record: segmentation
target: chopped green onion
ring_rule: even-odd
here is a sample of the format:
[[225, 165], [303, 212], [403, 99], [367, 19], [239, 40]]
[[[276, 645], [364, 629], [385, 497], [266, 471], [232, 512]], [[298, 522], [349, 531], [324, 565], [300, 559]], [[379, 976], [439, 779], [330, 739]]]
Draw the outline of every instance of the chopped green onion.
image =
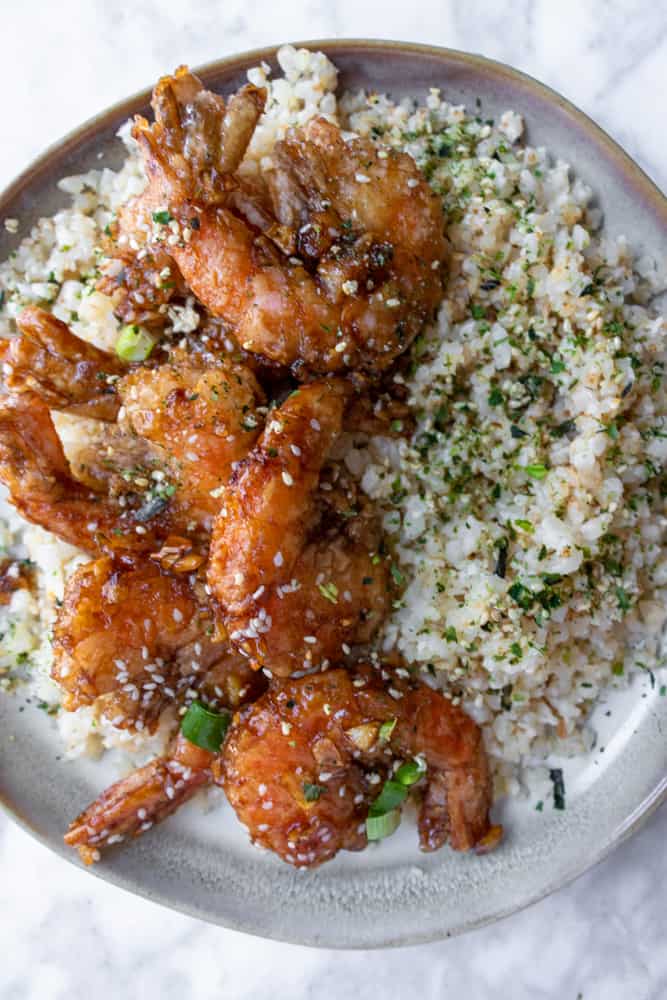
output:
[[188, 740], [201, 748], [215, 753], [219, 751], [231, 721], [232, 715], [230, 711], [215, 712], [209, 709], [201, 701], [194, 701], [189, 707], [181, 722], [181, 732]]
[[154, 342], [151, 336], [140, 326], [132, 324], [122, 328], [115, 347], [117, 356], [126, 362], [137, 362], [146, 360], [150, 355], [154, 346]]
[[394, 833], [400, 824], [401, 815], [399, 809], [395, 809], [391, 811], [378, 816], [369, 815], [366, 820], [366, 833], [368, 841], [375, 841], [384, 839]]
[[395, 582], [398, 586], [402, 586], [406, 580], [400, 570], [393, 563], [390, 567], [390, 571], [391, 575]]
[[402, 764], [395, 773], [395, 779], [404, 786], [411, 786], [421, 778], [426, 772], [426, 765], [419, 759], [413, 759]]
[[393, 718], [393, 719], [385, 721], [380, 727], [378, 735], [379, 741], [382, 743], [389, 741], [397, 723], [397, 718]]
[[532, 479], [541, 480], [545, 478], [549, 470], [543, 464], [535, 464], [533, 465], [529, 465], [525, 467], [525, 471]]
[[338, 604], [338, 588], [332, 581], [325, 584], [318, 584], [318, 589], [322, 596], [332, 604]]
[[534, 533], [534, 528], [533, 524], [529, 520], [523, 519], [515, 519], [515, 525], [528, 533]]
[[162, 225], [166, 225], [173, 220], [169, 210], [160, 210], [152, 213], [152, 218], [155, 223]]
[[321, 795], [327, 790], [325, 786], [303, 782], [303, 787], [304, 799], [308, 802], [313, 802], [318, 801]]
[[392, 779], [388, 779], [385, 783], [379, 795], [370, 806], [369, 815], [378, 816], [386, 813], [396, 808], [404, 802], [407, 796], [407, 791], [405, 785]]

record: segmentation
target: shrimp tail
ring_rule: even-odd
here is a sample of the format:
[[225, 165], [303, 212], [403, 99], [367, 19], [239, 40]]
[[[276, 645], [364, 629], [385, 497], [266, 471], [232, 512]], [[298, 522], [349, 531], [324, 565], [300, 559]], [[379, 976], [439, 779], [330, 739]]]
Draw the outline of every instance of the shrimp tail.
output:
[[20, 336], [6, 340], [2, 346], [2, 357], [5, 387], [13, 394], [35, 394], [51, 408], [106, 421], [115, 421], [119, 405], [115, 390], [115, 380], [125, 370], [115, 357], [82, 340], [73, 333], [66, 324], [39, 307], [31, 306], [24, 309], [16, 320]]
[[154, 760], [109, 787], [72, 822], [64, 838], [66, 844], [77, 848], [84, 863], [90, 865], [99, 859], [101, 850], [142, 834], [174, 812], [200, 789], [211, 782], [210, 766], [214, 755], [193, 745], [180, 735], [172, 754]]

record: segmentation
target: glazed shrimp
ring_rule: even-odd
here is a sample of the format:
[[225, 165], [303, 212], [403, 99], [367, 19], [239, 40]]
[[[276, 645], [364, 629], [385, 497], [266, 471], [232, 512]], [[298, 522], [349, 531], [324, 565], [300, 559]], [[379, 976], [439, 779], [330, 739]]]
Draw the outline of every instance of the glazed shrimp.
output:
[[3, 383], [10, 392], [36, 394], [52, 409], [65, 410], [73, 414], [105, 420], [115, 420], [119, 404], [115, 389], [115, 381], [126, 369], [115, 357], [78, 338], [65, 323], [39, 307], [33, 306], [23, 310], [16, 321], [20, 336], [3, 341], [0, 345], [0, 356], [3, 366]]
[[[387, 368], [407, 347], [438, 306], [443, 294], [442, 266], [446, 253], [442, 212], [437, 200], [409, 155], [380, 149], [363, 139], [344, 140], [339, 128], [319, 118], [289, 135], [272, 153], [273, 168], [261, 187], [234, 176], [263, 106], [263, 95], [246, 87], [231, 99], [227, 113], [220, 98], [203, 90], [201, 83], [183, 69], [174, 77], [161, 80], [154, 96], [155, 124], [138, 119], [133, 133], [142, 148], [149, 187], [119, 217], [120, 240], [164, 251], [173, 258], [184, 281], [209, 311], [232, 325], [243, 348], [282, 365], [324, 373], [363, 368], [373, 373]], [[233, 102], [240, 112], [231, 116]]]
[[117, 223], [111, 225], [110, 259], [104, 266], [98, 289], [113, 298], [115, 313], [126, 322], [161, 324], [170, 298], [188, 290], [178, 267], [179, 248], [199, 225], [202, 206], [215, 206], [233, 183], [231, 177], [241, 160], [264, 106], [265, 91], [248, 84], [227, 101], [204, 88], [202, 83], [183, 66], [173, 76], [161, 78], [155, 88], [151, 99], [156, 121], [152, 126], [140, 116], [135, 119], [133, 134], [141, 146], [149, 182], [142, 194], [121, 208]]
[[153, 729], [164, 707], [182, 702], [186, 693], [205, 688], [210, 701], [220, 698], [232, 705], [240, 703], [246, 693], [260, 690], [262, 685], [243, 657], [231, 655], [223, 634], [216, 634], [202, 581], [197, 580], [196, 571], [205, 558], [195, 552], [179, 551], [176, 539], [170, 547], [175, 558], [168, 561], [169, 546], [165, 546], [160, 555], [172, 568], [166, 569], [156, 560], [129, 557], [97, 559], [77, 569], [67, 582], [64, 599], [57, 613], [53, 634], [53, 659], [52, 676], [66, 693], [62, 705], [68, 711], [91, 704], [118, 728]]
[[77, 848], [82, 859], [88, 865], [98, 860], [102, 849], [140, 835], [175, 811], [199, 790], [211, 782], [210, 765], [215, 755], [194, 745], [179, 733], [167, 754], [136, 770], [107, 789], [73, 821], [64, 839], [68, 845]]
[[110, 488], [122, 495], [123, 476], [128, 480], [128, 469], [147, 466], [150, 484], [153, 473], [167, 480], [168, 491], [152, 499], [156, 512], [168, 508], [172, 519], [210, 529], [212, 517], [221, 505], [214, 494], [228, 479], [233, 465], [248, 453], [259, 432], [262, 416], [258, 409], [264, 401], [264, 394], [249, 368], [237, 362], [212, 358], [176, 348], [162, 364], [121, 366], [113, 358], [77, 337], [67, 326], [43, 310], [26, 308], [17, 321], [23, 335], [5, 343], [5, 384], [13, 395], [35, 394], [49, 407], [76, 416], [91, 416], [108, 423], [109, 429], [120, 415], [119, 427], [104, 433], [100, 425], [86, 435], [96, 440], [92, 450], [78, 445], [75, 466], [90, 488], [98, 488], [115, 476]]
[[381, 537], [375, 517], [365, 505], [328, 519], [318, 488], [323, 464], [341, 428], [348, 387], [342, 382], [329, 381], [303, 386], [268, 416], [267, 425], [256, 447], [233, 474], [224, 498], [224, 506], [214, 524], [209, 557], [208, 583], [221, 608], [223, 620], [231, 641], [257, 665], [281, 677], [340, 658], [348, 645], [367, 642], [379, 627], [388, 603], [385, 566], [376, 551]]
[[117, 392], [123, 404], [123, 418], [132, 431], [160, 448], [176, 489], [175, 500], [186, 509], [187, 515], [209, 529], [221, 503], [219, 496], [235, 464], [247, 455], [260, 432], [263, 416], [258, 410], [264, 402], [264, 395], [252, 372], [243, 365], [230, 361], [204, 363], [200, 357], [175, 351], [168, 362], [152, 369], [140, 368], [120, 379]]
[[242, 709], [229, 729], [223, 754], [213, 762], [213, 774], [254, 841], [297, 867], [313, 867], [333, 857], [340, 849], [359, 850], [366, 845], [365, 821], [370, 805], [381, 789], [380, 779], [391, 774], [396, 758], [419, 755], [426, 764], [419, 821], [420, 847], [427, 852], [441, 847], [448, 838], [453, 850], [489, 849], [500, 839], [501, 829], [490, 824], [491, 788], [490, 774], [479, 728], [459, 707], [422, 683], [411, 687], [392, 676], [384, 684], [377, 672], [361, 667], [356, 675], [340, 669], [274, 684], [257, 702]]
[[10, 396], [0, 400], [0, 479], [8, 488], [11, 502], [18, 512], [28, 520], [52, 532], [63, 540], [93, 554], [106, 551], [144, 551], [157, 546], [159, 538], [168, 534], [168, 522], [161, 508], [155, 511], [141, 506], [121, 505], [107, 495], [97, 493], [74, 478], [47, 406], [39, 397], [25, 393], [17, 396]]

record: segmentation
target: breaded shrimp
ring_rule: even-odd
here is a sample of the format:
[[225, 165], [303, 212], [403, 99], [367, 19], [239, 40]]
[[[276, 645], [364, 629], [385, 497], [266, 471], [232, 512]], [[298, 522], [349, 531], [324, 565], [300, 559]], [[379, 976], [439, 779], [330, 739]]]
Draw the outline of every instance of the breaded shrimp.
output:
[[175, 499], [187, 509], [187, 514], [209, 528], [221, 504], [219, 497], [235, 464], [247, 455], [259, 434], [264, 417], [256, 410], [264, 401], [264, 395], [252, 372], [243, 365], [230, 361], [204, 363], [201, 358], [176, 350], [167, 363], [152, 369], [138, 368], [118, 382], [118, 393], [124, 407], [123, 415], [133, 432], [160, 447], [176, 487]]
[[20, 336], [0, 342], [0, 359], [3, 365], [3, 381], [9, 392], [37, 394], [50, 408], [104, 420], [114, 420], [118, 409], [118, 400], [115, 390], [116, 379], [127, 369], [117, 358], [82, 340], [72, 333], [67, 325], [38, 306], [24, 308], [16, 321]]
[[68, 579], [62, 606], [58, 609], [53, 634], [53, 677], [66, 692], [62, 706], [69, 711], [94, 703], [100, 712], [118, 728], [152, 729], [166, 705], [183, 702], [185, 692], [205, 687], [211, 701], [221, 697], [227, 704], [238, 705], [246, 692], [258, 691], [262, 686], [242, 656], [230, 654], [224, 635], [216, 634], [203, 585], [194, 572], [204, 559], [194, 553], [174, 560], [169, 571], [156, 561], [142, 557], [101, 558], [82, 566]]
[[362, 667], [355, 675], [340, 669], [273, 684], [259, 700], [241, 710], [229, 730], [223, 754], [213, 762], [213, 774], [254, 841], [297, 867], [313, 867], [333, 857], [339, 849], [358, 850], [366, 845], [365, 821], [370, 805], [382, 787], [378, 779], [391, 774], [395, 759], [419, 755], [426, 765], [419, 822], [421, 849], [429, 851], [441, 847], [447, 839], [454, 850], [488, 849], [497, 842], [502, 831], [490, 825], [491, 787], [490, 774], [479, 726], [441, 694], [422, 684], [411, 686], [390, 675], [384, 684], [376, 672]]
[[341, 428], [348, 387], [342, 382], [324, 381], [300, 388], [270, 415], [258, 445], [233, 473], [212, 533], [207, 581], [221, 608], [223, 621], [233, 643], [255, 663], [282, 677], [342, 657], [345, 646], [368, 641], [380, 625], [388, 604], [385, 565], [376, 553], [380, 538], [378, 523], [366, 505], [346, 510], [347, 516], [323, 517], [323, 493], [317, 493], [322, 467]]
[[12, 504], [22, 516], [52, 532], [60, 538], [93, 554], [106, 551], [145, 551], [156, 547], [159, 539], [169, 533], [169, 522], [162, 507], [148, 510], [145, 506], [123, 506], [107, 495], [97, 493], [74, 478], [52, 421], [48, 407], [39, 397], [25, 393], [0, 399], [0, 480], [8, 487]]
[[87, 864], [99, 858], [99, 850], [146, 831], [212, 780], [223, 787], [240, 821], [246, 826], [253, 841], [298, 867], [314, 867], [332, 858], [340, 849], [359, 850], [366, 846], [366, 821], [370, 807], [381, 791], [383, 778], [391, 777], [402, 760], [416, 757], [424, 770], [415, 787], [421, 794], [419, 817], [420, 848], [426, 852], [441, 848], [448, 839], [453, 850], [483, 853], [498, 845], [503, 828], [492, 825], [489, 816], [492, 800], [490, 773], [479, 727], [446, 697], [423, 684], [404, 681], [389, 672], [360, 665], [354, 673], [341, 669], [272, 684], [267, 692], [236, 712], [219, 754], [197, 748], [180, 733], [169, 752], [110, 787], [73, 822], [64, 840], [78, 849]]
[[75, 469], [85, 484], [96, 490], [106, 483], [118, 496], [129, 491], [117, 488], [133, 478], [128, 470], [147, 465], [161, 477], [166, 475], [173, 500], [168, 506], [165, 493], [152, 504], [156, 510], [169, 506], [173, 523], [208, 528], [221, 503], [215, 494], [227, 481], [234, 464], [247, 455], [258, 434], [263, 417], [257, 410], [265, 397], [251, 370], [237, 361], [221, 360], [176, 348], [161, 365], [120, 365], [115, 359], [80, 339], [63, 323], [41, 309], [25, 309], [18, 321], [23, 336], [5, 342], [5, 384], [13, 395], [36, 395], [49, 407], [76, 416], [92, 417], [113, 423], [119, 415], [123, 418], [116, 430], [95, 428], [93, 454], [77, 443]]
[[182, 68], [173, 78], [161, 79], [154, 95], [155, 124], [138, 119], [133, 132], [142, 149], [149, 185], [120, 215], [118, 240], [170, 254], [188, 286], [211, 313], [231, 324], [242, 347], [282, 365], [323, 373], [362, 368], [373, 373], [387, 368], [407, 347], [436, 309], [443, 295], [444, 227], [440, 204], [408, 154], [378, 149], [364, 139], [345, 140], [337, 127], [319, 118], [275, 145], [266, 191], [234, 176], [263, 106], [264, 94], [246, 87], [231, 99], [226, 114], [223, 101]]
[[113, 298], [115, 313], [125, 321], [155, 325], [163, 322], [167, 304], [175, 294], [181, 294], [187, 289], [177, 265], [176, 244], [182, 244], [188, 234], [197, 228], [202, 205], [214, 206], [219, 203], [232, 183], [231, 176], [242, 159], [264, 105], [266, 95], [263, 89], [247, 85], [225, 102], [222, 97], [206, 90], [201, 82], [183, 66], [172, 76], [161, 78], [154, 89], [152, 102], [155, 118], [153, 126], [140, 116], [135, 119], [133, 133], [142, 149], [148, 180], [144, 193], [121, 207], [118, 221], [111, 226], [110, 259], [104, 266], [98, 289]]

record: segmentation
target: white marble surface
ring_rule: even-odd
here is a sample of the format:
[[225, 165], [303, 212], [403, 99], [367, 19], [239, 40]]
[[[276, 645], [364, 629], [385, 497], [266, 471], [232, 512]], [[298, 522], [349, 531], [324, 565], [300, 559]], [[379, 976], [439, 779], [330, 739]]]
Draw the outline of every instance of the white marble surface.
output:
[[[667, 884], [667, 812], [664, 808], [639, 835], [576, 884], [509, 920], [455, 941], [384, 953], [334, 953], [263, 942], [197, 922], [121, 892], [63, 863], [0, 816], [0, 999], [77, 1000], [151, 997], [160, 1000], [282, 1000], [362, 1000], [424, 998], [603, 1000], [662, 1000], [667, 994], [664, 888]], [[415, 0], [399, 8], [389, 0], [192, 0], [2, 0], [0, 80], [4, 120], [0, 160], [1, 187], [41, 148], [104, 106], [149, 83], [179, 62], [197, 64], [234, 51], [287, 40], [332, 36], [378, 36], [444, 44], [502, 59], [544, 80], [581, 106], [617, 138], [664, 190], [667, 186], [667, 134], [664, 98], [667, 87], [667, 7], [656, 0], [464, 0]]]

